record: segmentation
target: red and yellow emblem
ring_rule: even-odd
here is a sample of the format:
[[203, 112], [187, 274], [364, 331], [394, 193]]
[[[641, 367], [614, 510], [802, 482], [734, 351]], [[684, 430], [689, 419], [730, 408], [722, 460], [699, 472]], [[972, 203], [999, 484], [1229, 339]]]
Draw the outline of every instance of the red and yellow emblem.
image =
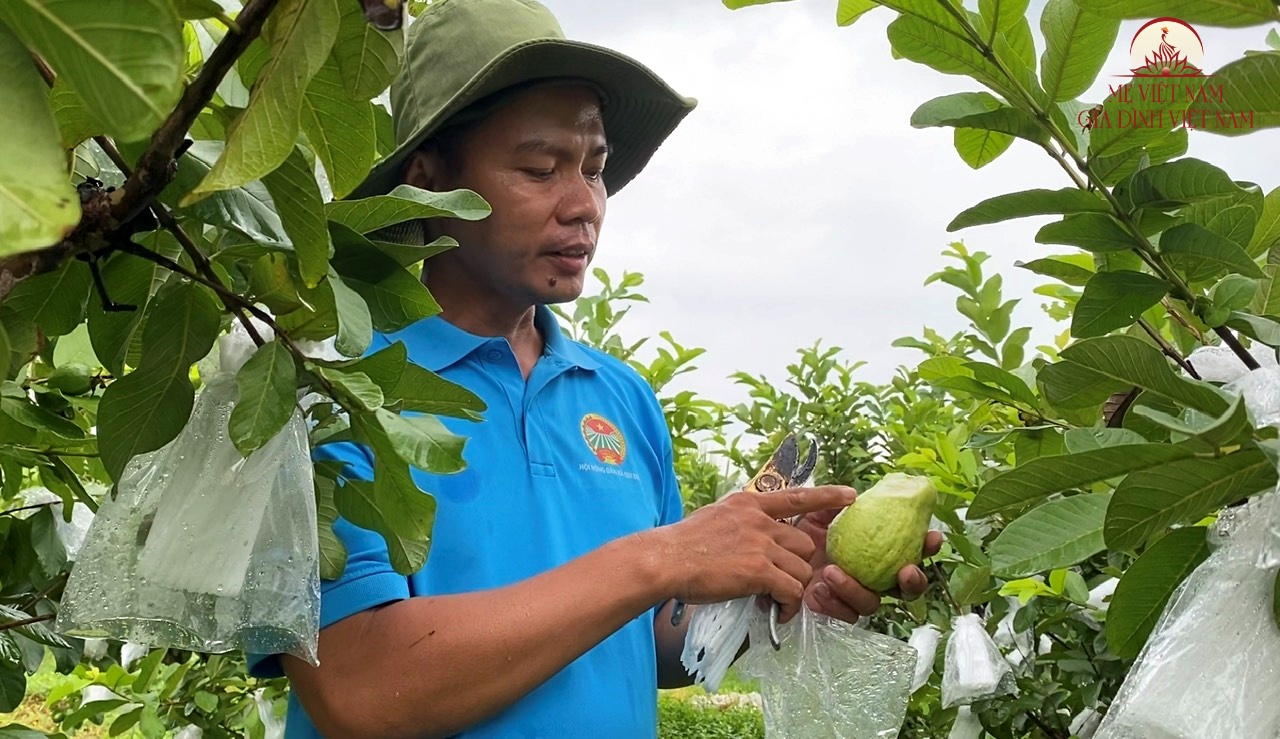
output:
[[626, 455], [626, 440], [616, 425], [598, 414], [590, 413], [583, 416], [580, 427], [583, 438], [589, 448], [600, 462], [616, 466], [622, 463]]

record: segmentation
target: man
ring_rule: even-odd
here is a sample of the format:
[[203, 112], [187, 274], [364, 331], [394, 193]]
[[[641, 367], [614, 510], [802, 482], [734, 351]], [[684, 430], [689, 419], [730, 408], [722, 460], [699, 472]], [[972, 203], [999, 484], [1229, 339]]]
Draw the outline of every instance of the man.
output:
[[[854, 499], [849, 488], [823, 487], [767, 496], [735, 495], [683, 519], [668, 430], [651, 389], [623, 363], [564, 338], [546, 305], [577, 299], [597, 245], [608, 195], [622, 189], [693, 106], [638, 63], [608, 50], [564, 40], [554, 17], [531, 0], [436, 0], [413, 25], [405, 72], [392, 89], [399, 145], [355, 195], [382, 193], [402, 181], [427, 190], [474, 189], [493, 206], [493, 215], [479, 222], [423, 221], [416, 239], [454, 236], [461, 246], [429, 260], [423, 276], [444, 312], [375, 342], [370, 352], [402, 340], [412, 360], [476, 392], [489, 407], [481, 424], [447, 419], [450, 429], [467, 437], [467, 471], [447, 477], [414, 472], [416, 484], [436, 497], [438, 507], [427, 565], [408, 579], [393, 571], [381, 536], [341, 521], [334, 527], [349, 551], [342, 578], [324, 583], [318, 668], [286, 655], [278, 660], [293, 686], [287, 737], [642, 737], [656, 732], [655, 688], [689, 683], [679, 661], [688, 615], [678, 629], [670, 624], [674, 598], [695, 605], [766, 593], [781, 603], [784, 622], [796, 614], [802, 603], [850, 621], [877, 608], [879, 598], [824, 562], [821, 543], [832, 514]], [[317, 449], [317, 457], [343, 461], [347, 478], [372, 476], [369, 451], [344, 442]], [[923, 574], [914, 566], [901, 573], [902, 591], [916, 595], [926, 587]], [[792, 528], [777, 521], [799, 513], [814, 513], [806, 527]], [[265, 675], [276, 661], [268, 659], [256, 668]]]

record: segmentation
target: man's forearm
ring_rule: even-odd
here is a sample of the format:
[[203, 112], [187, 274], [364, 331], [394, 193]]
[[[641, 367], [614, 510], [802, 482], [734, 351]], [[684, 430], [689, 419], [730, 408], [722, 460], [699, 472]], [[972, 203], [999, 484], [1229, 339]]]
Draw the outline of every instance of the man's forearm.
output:
[[448, 736], [502, 711], [627, 623], [670, 595], [659, 561], [646, 534], [623, 538], [537, 577], [495, 590], [449, 596], [411, 598], [338, 623], [321, 632], [319, 669], [289, 658], [289, 674], [316, 726], [328, 737], [401, 737]]

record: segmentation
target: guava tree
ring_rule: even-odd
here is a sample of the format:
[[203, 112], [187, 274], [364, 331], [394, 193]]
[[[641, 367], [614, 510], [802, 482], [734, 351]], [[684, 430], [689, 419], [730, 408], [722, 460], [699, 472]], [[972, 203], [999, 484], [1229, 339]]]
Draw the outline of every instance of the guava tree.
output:
[[[1275, 431], [1249, 416], [1241, 400], [1202, 378], [1185, 357], [1198, 346], [1216, 345], [1250, 370], [1280, 347], [1280, 190], [1238, 180], [1212, 163], [1185, 156], [1189, 135], [1239, 137], [1280, 123], [1280, 38], [1275, 29], [1280, 9], [1272, 0], [1160, 2], [1145, 0], [1049, 0], [1038, 19], [1028, 19], [1027, 1], [981, 0], [969, 8], [953, 0], [839, 0], [836, 21], [847, 26], [869, 11], [895, 14], [886, 31], [895, 55], [938, 72], [972, 79], [974, 90], [923, 102], [909, 125], [953, 128], [957, 154], [974, 169], [988, 164], [1012, 146], [1037, 148], [1061, 167], [1063, 182], [991, 198], [958, 214], [947, 228], [953, 232], [1024, 216], [1060, 216], [1037, 231], [1036, 243], [1075, 249], [1018, 264], [1054, 281], [1039, 291], [1055, 299], [1052, 311], [1071, 325], [1062, 342], [1025, 361], [998, 292], [968, 265], [937, 276], [962, 291], [956, 306], [976, 328], [964, 352], [913, 341], [932, 356], [918, 367], [918, 376], [969, 408], [1001, 408], [994, 417], [957, 417], [950, 435], [891, 461], [897, 466], [924, 471], [942, 483], [948, 546], [942, 555], [947, 610], [977, 609], [987, 615], [990, 631], [1008, 610], [1007, 595], [1024, 604], [1011, 629], [1051, 637], [1044, 651], [1057, 672], [1024, 674], [1023, 698], [981, 702], [982, 722], [1003, 737], [1032, 731], [1065, 737], [1069, 715], [1081, 708], [1106, 708], [1118, 674], [1138, 654], [1175, 587], [1208, 553], [1203, 524], [1220, 510], [1276, 487]], [[1128, 91], [1084, 101], [1117, 39], [1120, 21], [1172, 15], [1194, 25], [1240, 28], [1273, 24], [1257, 50], [1210, 72], [1211, 78], [1177, 78], [1179, 95], [1155, 95], [1140, 86], [1169, 85], [1170, 79], [1134, 78]], [[1095, 609], [1083, 618], [1091, 586], [1120, 577], [1102, 627]], [[938, 710], [924, 691], [913, 702], [912, 721]], [[1037, 20], [1043, 33], [1039, 44], [1029, 25]], [[732, 8], [766, 3], [724, 0]], [[917, 607], [916, 623], [929, 615]]]
[[[416, 247], [381, 242], [377, 231], [404, 221], [435, 217], [484, 218], [489, 206], [472, 192], [429, 193], [405, 186], [373, 199], [343, 199], [394, 144], [389, 114], [376, 102], [402, 64], [405, 7], [378, 0], [17, 0], [0, 4], [0, 92], [6, 131], [0, 139], [0, 475], [0, 712], [12, 711], [25, 696], [25, 679], [51, 652], [60, 670], [69, 672], [80, 659], [82, 645], [49, 630], [70, 566], [67, 549], [78, 509], [96, 510], [112, 493], [130, 459], [173, 442], [186, 427], [201, 378], [196, 365], [234, 325], [245, 329], [258, 347], [237, 375], [240, 402], [229, 422], [229, 435], [242, 455], [254, 454], [286, 424], [302, 390], [322, 398], [308, 412], [312, 443], [344, 436], [372, 446], [380, 460], [372, 482], [336, 492], [330, 471], [317, 470], [321, 573], [332, 576], [344, 567], [345, 553], [329, 527], [339, 513], [385, 536], [396, 568], [407, 573], [423, 565], [435, 505], [410, 482], [409, 465], [441, 472], [460, 469], [464, 440], [447, 432], [435, 415], [478, 417], [484, 408], [474, 395], [407, 361], [402, 344], [365, 356], [373, 331], [392, 331], [440, 310], [418, 278], [422, 259], [457, 245], [447, 239]], [[114, 675], [137, 700], [116, 702], [120, 732], [137, 724], [150, 736], [166, 726], [199, 723], [236, 733], [230, 713], [251, 713], [182, 688], [192, 667], [241, 683], [206, 658], [159, 652], [141, 664], [143, 672]]]

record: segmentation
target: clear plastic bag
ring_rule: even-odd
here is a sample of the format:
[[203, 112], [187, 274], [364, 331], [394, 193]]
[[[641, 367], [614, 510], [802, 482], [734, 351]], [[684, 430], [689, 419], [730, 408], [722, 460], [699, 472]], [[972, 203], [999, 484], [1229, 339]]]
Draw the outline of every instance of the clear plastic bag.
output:
[[969, 706], [963, 704], [958, 710], [947, 739], [979, 739], [983, 734], [984, 728], [978, 715], [973, 713]]
[[1276, 568], [1259, 566], [1271, 544], [1269, 526], [1280, 507], [1280, 497], [1272, 492], [1224, 512], [1209, 532], [1209, 542], [1216, 549], [1176, 590], [1112, 704], [1098, 732], [1097, 739], [1272, 739], [1280, 734], [1280, 634], [1271, 611]]
[[766, 735], [772, 739], [864, 739], [896, 737], [905, 716], [916, 660], [916, 651], [902, 641], [813, 612], [806, 607], [788, 623], [779, 625], [780, 650], [774, 650], [768, 636], [768, 613], [753, 608], [750, 626], [751, 647], [737, 663], [738, 674], [759, 680], [763, 703]]
[[914, 693], [926, 684], [934, 669], [937, 647], [941, 637], [941, 633], [938, 628], [930, 624], [914, 628], [909, 637], [907, 644], [917, 651], [917, 659], [910, 692]]
[[988, 632], [980, 615], [970, 613], [953, 617], [952, 631], [947, 644], [941, 694], [943, 708], [958, 704], [970, 704], [977, 700], [1002, 695], [1014, 695], [1018, 692], [1011, 666], [1002, 656]]
[[319, 617], [318, 549], [312, 468], [305, 419], [298, 409], [278, 434], [245, 459], [234, 446], [228, 435], [228, 421], [239, 395], [234, 376], [253, 351], [253, 344], [240, 326], [221, 340], [216, 364], [202, 367], [206, 381], [186, 427], [168, 446], [132, 459], [121, 476], [116, 497], [102, 502], [68, 581], [55, 628], [71, 636], [128, 640], [151, 645], [214, 653], [239, 649], [258, 654], [290, 653], [315, 665]]

